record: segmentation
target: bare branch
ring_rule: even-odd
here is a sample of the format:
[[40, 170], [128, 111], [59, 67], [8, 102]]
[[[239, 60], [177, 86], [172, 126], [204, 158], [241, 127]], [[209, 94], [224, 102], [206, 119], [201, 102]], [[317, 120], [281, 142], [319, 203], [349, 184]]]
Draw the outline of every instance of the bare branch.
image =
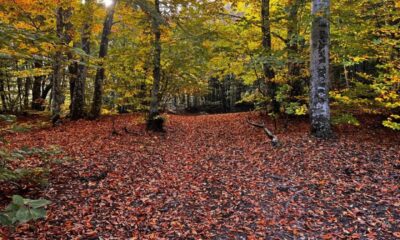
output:
[[255, 127], [263, 129], [265, 133], [271, 141], [272, 146], [274, 147], [278, 147], [280, 144], [280, 143], [276, 135], [273, 134], [265, 125], [266, 124], [259, 124], [251, 122], [248, 118], [247, 121], [246, 119], [247, 123]]

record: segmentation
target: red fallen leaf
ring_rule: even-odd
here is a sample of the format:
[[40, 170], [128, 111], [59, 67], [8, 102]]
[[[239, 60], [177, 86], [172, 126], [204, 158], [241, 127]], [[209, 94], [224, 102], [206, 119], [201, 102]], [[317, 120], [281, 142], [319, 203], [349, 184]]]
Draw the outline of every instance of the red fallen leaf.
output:
[[90, 232], [86, 232], [85, 237], [86, 238], [94, 237], [98, 236], [97, 232], [95, 231], [88, 231]]
[[357, 233], [353, 233], [351, 236], [352, 239], [357, 239], [361, 238], [361, 234]]
[[376, 239], [377, 234], [374, 232], [368, 232], [367, 236], [369, 240], [370, 239]]
[[334, 238], [332, 237], [334, 236], [330, 233], [329, 233], [322, 235], [322, 239], [326, 240]]
[[257, 240], [257, 237], [253, 234], [250, 235], [246, 238], [249, 240]]
[[[147, 132], [134, 115], [107, 117], [95, 122], [86, 121], [70, 122], [60, 127], [9, 136], [10, 148], [19, 148], [23, 146], [46, 146], [50, 143], [60, 146], [64, 151], [63, 156], [72, 158], [61, 165], [54, 164], [49, 182], [51, 187], [28, 194], [41, 195], [55, 203], [48, 207], [48, 219], [30, 223], [36, 229], [18, 228], [12, 234], [0, 229], [7, 239], [46, 239], [62, 236], [75, 239], [94, 228], [106, 238], [112, 236], [118, 239], [173, 239], [177, 238], [211, 239], [213, 234], [223, 235], [229, 232], [240, 232], [252, 239], [267, 239], [292, 234], [319, 239], [325, 231], [325, 239], [348, 238], [368, 226], [368, 239], [375, 239], [377, 231], [382, 239], [399, 238], [388, 230], [397, 222], [393, 210], [399, 203], [393, 166], [393, 159], [400, 159], [399, 134], [393, 134], [381, 129], [350, 129], [343, 132], [338, 129], [338, 139], [326, 142], [310, 138], [308, 134], [308, 123], [298, 119], [287, 127], [291, 130], [279, 133], [279, 137], [284, 143], [281, 148], [272, 149], [264, 134], [246, 125], [247, 113], [201, 116], [171, 116], [166, 133], [161, 135]], [[118, 131], [126, 125], [137, 134], [124, 134], [110, 137], [112, 118]], [[26, 160], [26, 166], [36, 166], [39, 162], [36, 156]], [[278, 191], [280, 186], [286, 186], [285, 191]], [[371, 203], [375, 203], [379, 208], [371, 208]], [[374, 155], [378, 155], [379, 161], [374, 161]], [[106, 178], [96, 178], [104, 173]], [[7, 204], [2, 197], [0, 204]], [[82, 177], [90, 181], [81, 181]], [[354, 171], [345, 172], [347, 168]], [[88, 215], [91, 221], [87, 222]]]

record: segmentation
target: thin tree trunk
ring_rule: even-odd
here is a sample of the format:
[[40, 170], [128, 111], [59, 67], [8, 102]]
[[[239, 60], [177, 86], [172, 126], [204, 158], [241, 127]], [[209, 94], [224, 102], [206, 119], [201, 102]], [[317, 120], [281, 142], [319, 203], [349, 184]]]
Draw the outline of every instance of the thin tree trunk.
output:
[[50, 85], [46, 85], [42, 92], [41, 97], [43, 100], [44, 102], [45, 100], [46, 99], [48, 94], [52, 88], [52, 83], [48, 84]]
[[[77, 80], [78, 76], [78, 63], [76, 62], [74, 62], [70, 64], [68, 68], [69, 72], [69, 84], [70, 100], [70, 104], [69, 108], [71, 112], [73, 101], [74, 103], [74, 94], [75, 84]], [[68, 58], [72, 59], [72, 52], [71, 54], [70, 52], [71, 56]]]
[[[262, 45], [266, 54], [269, 55], [272, 49], [271, 31], [270, 22], [270, 0], [262, 0], [261, 10], [261, 14], [262, 26], [261, 24], [262, 32]], [[264, 63], [263, 66], [264, 75], [266, 83], [267, 90], [267, 94], [271, 99], [271, 107], [274, 114], [279, 112], [279, 104], [275, 99], [278, 86], [276, 82], [273, 81], [274, 77], [275, 77], [275, 73], [273, 69], [270, 65], [270, 63]]]
[[5, 92], [5, 86], [4, 88], [5, 83], [4, 82], [4, 78], [5, 76], [1, 70], [0, 71], [0, 92], [2, 107], [2, 112], [7, 112], [8, 109], [7, 104]]
[[[42, 104], [40, 103], [41, 95], [41, 87], [44, 77], [42, 76], [35, 76], [34, 78], [32, 90], [32, 100], [31, 105], [32, 109], [37, 110], [41, 110]], [[35, 61], [34, 66], [37, 69], [39, 69], [43, 67], [43, 65], [41, 61]]]
[[313, 17], [311, 37], [311, 78], [310, 101], [311, 132], [315, 137], [324, 138], [329, 138], [332, 134], [330, 122], [329, 93], [329, 45], [330, 33], [329, 16], [330, 0], [313, 0], [312, 7], [312, 13]]
[[148, 123], [147, 125], [148, 129], [156, 131], [163, 131], [163, 120], [159, 116], [159, 94], [161, 75], [161, 42], [160, 37], [161, 39], [160, 21], [159, 19], [161, 14], [160, 9], [160, 5], [159, 0], [155, 0], [155, 9], [158, 16], [152, 16], [152, 28], [154, 36], [154, 45], [153, 68], [153, 85], [151, 95], [151, 99], [149, 115]]
[[16, 100], [17, 106], [16, 112], [19, 112], [17, 111], [21, 110], [22, 102], [22, 97], [21, 99], [22, 93], [22, 80], [21, 78], [17, 78], [17, 96]]
[[105, 69], [103, 66], [103, 60], [107, 55], [108, 51], [109, 35], [110, 35], [113, 23], [113, 19], [115, 10], [115, 6], [117, 2], [116, 0], [108, 11], [105, 19], [103, 25], [103, 29], [100, 46], [99, 57], [101, 60], [100, 66], [97, 70], [94, 85], [94, 92], [92, 105], [91, 112], [91, 118], [95, 119], [99, 117], [101, 113], [102, 102], [103, 92], [103, 84], [105, 77]]
[[27, 77], [25, 80], [24, 93], [24, 109], [28, 109], [29, 107], [29, 95], [31, 87], [32, 81], [31, 82], [31, 77]]
[[349, 89], [349, 79], [348, 70], [346, 66], [347, 65], [343, 65], [344, 70], [344, 74], [346, 86], [347, 89]]

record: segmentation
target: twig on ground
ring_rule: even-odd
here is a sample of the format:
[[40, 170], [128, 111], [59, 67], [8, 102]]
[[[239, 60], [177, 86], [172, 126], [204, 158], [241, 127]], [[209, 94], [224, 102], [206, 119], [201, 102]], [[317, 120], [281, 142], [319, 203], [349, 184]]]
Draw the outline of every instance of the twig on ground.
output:
[[248, 118], [247, 120], [247, 123], [255, 127], [263, 129], [265, 133], [271, 141], [272, 146], [274, 147], [278, 147], [280, 144], [280, 143], [276, 135], [275, 135], [264, 125], [251, 122]]

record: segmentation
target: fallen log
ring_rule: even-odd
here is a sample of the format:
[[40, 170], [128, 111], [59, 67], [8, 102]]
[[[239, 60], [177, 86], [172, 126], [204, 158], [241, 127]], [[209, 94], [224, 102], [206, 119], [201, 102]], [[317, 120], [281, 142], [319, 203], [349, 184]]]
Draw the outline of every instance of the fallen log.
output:
[[280, 144], [280, 143], [276, 135], [275, 135], [264, 125], [251, 122], [248, 118], [247, 120], [247, 123], [255, 127], [263, 129], [265, 133], [271, 141], [272, 146], [274, 147], [278, 147]]

